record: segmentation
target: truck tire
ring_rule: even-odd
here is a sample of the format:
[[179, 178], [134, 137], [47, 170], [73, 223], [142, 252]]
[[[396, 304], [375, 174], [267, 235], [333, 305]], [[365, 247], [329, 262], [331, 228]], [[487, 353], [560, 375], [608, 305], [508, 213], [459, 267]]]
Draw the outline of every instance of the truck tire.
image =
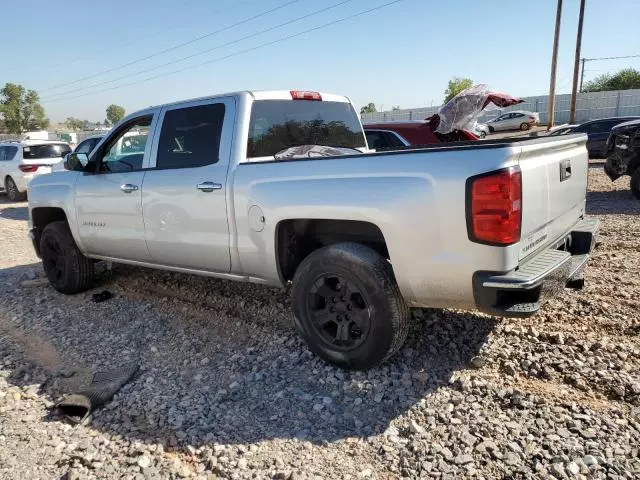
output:
[[632, 175], [631, 177], [630, 184], [631, 192], [634, 197], [639, 200], [640, 200], [640, 167], [638, 167]]
[[4, 187], [7, 194], [8, 198], [11, 202], [15, 202], [22, 201], [26, 200], [26, 192], [19, 192], [19, 191], [13, 179], [9, 176], [5, 178], [5, 183]]
[[295, 323], [311, 350], [323, 359], [342, 368], [364, 370], [375, 366], [391, 356], [401, 348], [407, 336], [411, 314], [400, 292], [391, 267], [388, 261], [371, 248], [355, 243], [341, 243], [318, 249], [304, 259], [297, 269], [293, 281], [292, 300]]
[[94, 265], [92, 260], [85, 257], [80, 251], [76, 245], [68, 225], [65, 221], [57, 221], [49, 224], [43, 230], [40, 241], [40, 249], [44, 270], [52, 286], [61, 293], [74, 294], [88, 290], [93, 284]]

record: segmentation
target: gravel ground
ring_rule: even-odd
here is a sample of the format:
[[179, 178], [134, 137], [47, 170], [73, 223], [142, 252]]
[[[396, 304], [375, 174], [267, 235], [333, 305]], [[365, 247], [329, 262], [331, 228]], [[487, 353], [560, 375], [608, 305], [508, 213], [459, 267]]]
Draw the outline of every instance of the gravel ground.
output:
[[[96, 478], [215, 478], [342, 479], [415, 477], [434, 478], [638, 478], [640, 438], [640, 205], [629, 193], [628, 178], [612, 184], [604, 175], [601, 164], [591, 164], [588, 210], [603, 219], [601, 242], [588, 268], [586, 287], [580, 292], [567, 290], [534, 319], [504, 320], [465, 311], [416, 310], [414, 325], [404, 350], [380, 368], [364, 373], [345, 372], [326, 365], [311, 354], [292, 329], [288, 293], [256, 286], [120, 266], [102, 274], [102, 283], [91, 293], [63, 297], [47, 285], [23, 286], [20, 282], [43, 275], [26, 235], [26, 205], [0, 203], [0, 477], [9, 479]], [[117, 367], [132, 361], [140, 363], [140, 372], [88, 424], [73, 427], [49, 408], [64, 389], [64, 373]], [[101, 304], [91, 303], [91, 294], [106, 289], [116, 296]]]

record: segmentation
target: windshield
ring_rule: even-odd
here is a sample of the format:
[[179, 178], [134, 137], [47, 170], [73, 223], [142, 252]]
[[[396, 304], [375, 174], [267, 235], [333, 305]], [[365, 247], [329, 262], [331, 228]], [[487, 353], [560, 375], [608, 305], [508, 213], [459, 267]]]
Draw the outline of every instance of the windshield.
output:
[[350, 103], [300, 100], [262, 100], [254, 102], [252, 109], [249, 129], [248, 150], [248, 158], [271, 156], [288, 148], [304, 145], [320, 145], [334, 147], [365, 148], [365, 137], [355, 112]]

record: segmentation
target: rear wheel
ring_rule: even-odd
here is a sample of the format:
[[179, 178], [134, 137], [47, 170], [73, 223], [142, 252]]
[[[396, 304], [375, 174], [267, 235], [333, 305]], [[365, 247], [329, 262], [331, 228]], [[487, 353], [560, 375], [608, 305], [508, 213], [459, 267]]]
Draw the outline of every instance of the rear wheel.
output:
[[11, 177], [7, 177], [5, 181], [5, 190], [10, 201], [14, 202], [23, 201], [26, 199], [26, 192], [20, 192], [17, 187], [14, 181]]
[[400, 349], [406, 339], [410, 318], [409, 310], [400, 293], [389, 262], [375, 251], [363, 245], [354, 243], [342, 243], [319, 249], [308, 256], [300, 265], [296, 271], [292, 293], [292, 301], [296, 325], [312, 351], [327, 361], [343, 368], [354, 369], [368, 369], [382, 362]]
[[78, 293], [90, 289], [93, 283], [94, 266], [93, 261], [85, 257], [80, 251], [76, 245], [68, 225], [65, 221], [59, 221], [48, 224], [43, 230], [40, 242], [40, 249], [44, 270], [52, 286], [61, 293], [70, 294]]
[[638, 167], [635, 171], [631, 177], [630, 185], [631, 187], [631, 192], [634, 197], [639, 200], [640, 200], [640, 167]]
[[528, 123], [522, 123], [520, 126], [520, 130], [522, 131], [526, 131], [530, 129], [530, 124]]

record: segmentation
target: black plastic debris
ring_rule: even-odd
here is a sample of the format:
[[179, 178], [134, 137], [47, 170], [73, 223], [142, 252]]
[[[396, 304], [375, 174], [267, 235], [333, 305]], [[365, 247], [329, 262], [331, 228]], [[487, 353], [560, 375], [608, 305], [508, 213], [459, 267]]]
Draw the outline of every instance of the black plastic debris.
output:
[[85, 388], [78, 392], [65, 395], [60, 402], [56, 403], [56, 408], [69, 420], [74, 423], [81, 423], [85, 421], [94, 410], [111, 400], [117, 391], [121, 388], [134, 376], [138, 369], [138, 365], [130, 365], [107, 371], [94, 373], [90, 384]]
[[100, 303], [108, 300], [112, 298], [113, 294], [110, 292], [105, 290], [105, 291], [98, 293], [92, 295], [92, 301], [96, 303]]

